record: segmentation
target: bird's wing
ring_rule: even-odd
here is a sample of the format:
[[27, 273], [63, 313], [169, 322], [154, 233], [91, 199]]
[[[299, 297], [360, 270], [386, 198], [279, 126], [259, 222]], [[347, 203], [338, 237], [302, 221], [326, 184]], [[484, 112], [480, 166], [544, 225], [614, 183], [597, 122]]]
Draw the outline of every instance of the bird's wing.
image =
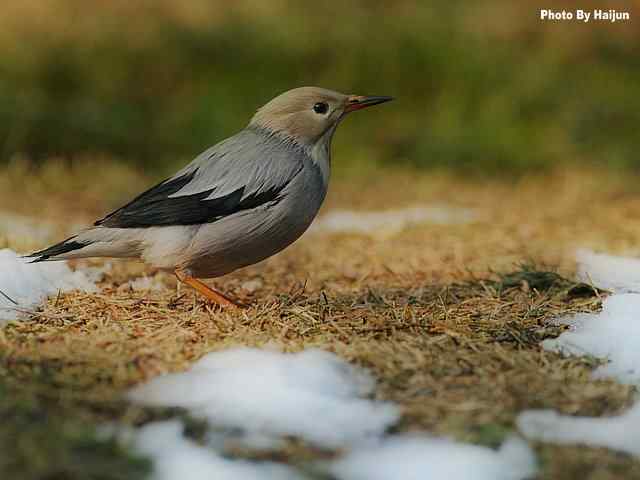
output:
[[202, 224], [212, 222], [229, 215], [280, 200], [284, 189], [303, 168], [303, 161], [296, 155], [294, 150], [277, 140], [256, 132], [246, 130], [207, 150], [175, 175], [141, 194], [129, 203], [96, 222], [96, 226], [123, 228]]

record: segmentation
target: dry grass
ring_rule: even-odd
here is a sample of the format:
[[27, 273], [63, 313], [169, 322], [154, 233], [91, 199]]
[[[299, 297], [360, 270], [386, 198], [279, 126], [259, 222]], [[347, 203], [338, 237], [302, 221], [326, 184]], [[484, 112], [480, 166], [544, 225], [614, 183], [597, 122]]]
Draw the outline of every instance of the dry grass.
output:
[[[593, 415], [612, 414], [631, 404], [633, 388], [589, 377], [597, 362], [588, 358], [566, 358], [540, 350], [539, 341], [561, 332], [548, 321], [559, 315], [600, 308], [600, 293], [567, 280], [573, 273], [573, 250], [585, 246], [635, 254], [640, 233], [636, 185], [612, 173], [572, 171], [499, 183], [490, 181], [471, 183], [444, 175], [420, 176], [382, 172], [342, 180], [333, 184], [328, 207], [381, 209], [421, 203], [450, 203], [477, 209], [478, 221], [465, 225], [422, 225], [396, 234], [307, 236], [279, 256], [211, 283], [251, 305], [244, 311], [223, 311], [205, 304], [189, 289], [179, 287], [171, 276], [134, 263], [115, 262], [106, 274], [99, 294], [71, 294], [52, 299], [35, 318], [7, 326], [0, 334], [6, 376], [19, 379], [36, 370], [45, 370], [59, 398], [68, 397], [88, 407], [90, 414], [100, 419], [123, 417], [139, 421], [149, 414], [118, 403], [118, 395], [128, 386], [161, 373], [183, 369], [206, 352], [232, 345], [262, 345], [275, 342], [288, 350], [319, 346], [372, 369], [380, 380], [376, 397], [395, 401], [402, 407], [403, 417], [397, 430], [424, 430], [495, 446], [513, 429], [514, 416], [524, 408], [555, 408], [570, 414]], [[91, 164], [60, 176], [60, 166], [40, 174], [14, 168], [1, 177], [3, 205], [56, 222], [86, 221], [114, 206], [142, 185], [117, 181], [127, 172], [109, 165], [96, 190], [78, 189], [72, 197], [64, 184], [48, 181], [49, 177], [64, 178], [67, 185], [83, 185]], [[640, 461], [604, 450], [539, 445], [543, 468], [540, 479], [597, 479], [640, 478]], [[131, 291], [128, 281], [146, 274], [163, 285], [161, 291]], [[273, 454], [294, 462], [316, 454], [292, 444], [290, 451]], [[10, 240], [10, 247], [24, 246], [19, 240]], [[46, 208], [40, 207], [46, 192]]]

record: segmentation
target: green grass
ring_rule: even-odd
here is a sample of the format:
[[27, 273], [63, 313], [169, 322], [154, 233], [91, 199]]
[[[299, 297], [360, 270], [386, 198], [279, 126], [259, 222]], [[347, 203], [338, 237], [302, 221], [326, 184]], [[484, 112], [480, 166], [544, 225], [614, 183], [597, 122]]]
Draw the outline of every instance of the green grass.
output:
[[[73, 385], [61, 385], [54, 377], [54, 370], [59, 372], [60, 366], [52, 367], [44, 363], [27, 367], [8, 363], [5, 358], [0, 377], [0, 417], [2, 424], [0, 431], [0, 477], [24, 480], [139, 480], [147, 478], [152, 466], [149, 461], [134, 454], [112, 436], [98, 434], [97, 418], [105, 415], [98, 404], [70, 398]], [[22, 372], [15, 376], [15, 370]], [[122, 415], [121, 406], [118, 415]]]
[[[515, 5], [507, 0], [415, 2], [346, 2], [329, 1], [310, 12], [305, 2], [276, 2], [268, 9], [232, 9], [192, 26], [164, 11], [139, 9], [130, 14], [103, 5], [95, 29], [82, 28], [98, 7], [90, 2], [84, 9], [69, 0], [60, 0], [57, 14], [74, 36], [39, 23], [24, 38], [17, 32], [0, 43], [0, 160], [22, 152], [37, 160], [52, 155], [74, 156], [80, 153], [108, 153], [148, 167], [180, 164], [216, 141], [242, 128], [256, 107], [283, 90], [310, 83], [348, 92], [395, 95], [398, 101], [348, 120], [336, 136], [340, 162], [351, 164], [405, 164], [420, 168], [453, 168], [468, 172], [511, 172], [571, 162], [589, 162], [621, 167], [637, 167], [640, 138], [634, 130], [640, 122], [640, 84], [636, 81], [640, 58], [639, 43], [628, 40], [634, 25], [544, 25], [537, 19], [534, 5]], [[214, 4], [213, 10], [225, 11], [224, 4]]]

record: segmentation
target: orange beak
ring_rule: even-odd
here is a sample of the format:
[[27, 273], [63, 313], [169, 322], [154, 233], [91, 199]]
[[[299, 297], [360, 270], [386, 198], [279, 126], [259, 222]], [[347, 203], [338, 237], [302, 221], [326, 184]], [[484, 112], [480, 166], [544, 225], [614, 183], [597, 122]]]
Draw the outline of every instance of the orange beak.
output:
[[388, 96], [364, 96], [352, 95], [348, 97], [346, 106], [344, 112], [347, 113], [393, 100], [395, 98]]

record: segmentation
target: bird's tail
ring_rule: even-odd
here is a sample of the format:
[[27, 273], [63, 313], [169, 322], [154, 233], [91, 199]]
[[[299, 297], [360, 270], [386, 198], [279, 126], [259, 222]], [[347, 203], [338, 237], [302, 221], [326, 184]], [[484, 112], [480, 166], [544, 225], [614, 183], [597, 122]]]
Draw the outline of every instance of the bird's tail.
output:
[[103, 257], [134, 257], [139, 255], [141, 247], [139, 233], [134, 229], [122, 229], [96, 227], [84, 231], [61, 242], [47, 248], [26, 256], [34, 262], [64, 260], [78, 258]]
[[77, 241], [77, 236], [73, 236], [61, 242], [42, 250], [38, 251], [24, 257], [33, 259], [32, 263], [51, 260], [62, 260], [70, 258], [73, 258], [73, 253], [86, 247], [90, 243], [81, 242]]

